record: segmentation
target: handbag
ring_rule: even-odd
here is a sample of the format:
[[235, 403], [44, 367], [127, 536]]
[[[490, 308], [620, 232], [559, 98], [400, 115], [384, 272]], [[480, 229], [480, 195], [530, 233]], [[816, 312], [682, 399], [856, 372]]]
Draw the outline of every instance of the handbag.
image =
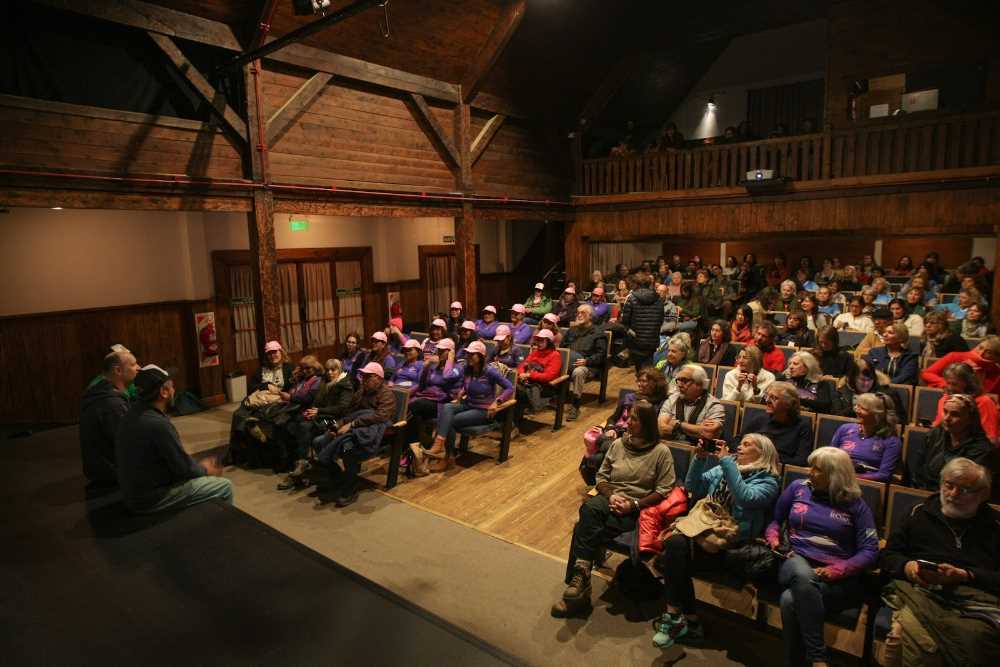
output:
[[701, 548], [710, 553], [717, 553], [725, 550], [732, 546], [738, 541], [740, 532], [738, 524], [724, 507], [709, 497], [705, 497], [698, 501], [688, 514], [673, 523], [673, 530], [693, 539]]

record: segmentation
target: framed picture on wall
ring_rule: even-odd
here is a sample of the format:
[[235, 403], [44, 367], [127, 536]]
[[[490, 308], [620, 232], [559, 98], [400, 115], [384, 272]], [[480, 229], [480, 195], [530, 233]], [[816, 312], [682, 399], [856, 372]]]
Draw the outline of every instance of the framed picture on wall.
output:
[[195, 313], [195, 321], [199, 355], [199, 366], [203, 368], [220, 365], [220, 348], [217, 336], [214, 312]]

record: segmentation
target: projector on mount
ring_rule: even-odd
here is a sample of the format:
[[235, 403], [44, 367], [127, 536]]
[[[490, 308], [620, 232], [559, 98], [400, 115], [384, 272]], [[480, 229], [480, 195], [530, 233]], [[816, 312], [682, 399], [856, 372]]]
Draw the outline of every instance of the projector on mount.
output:
[[784, 189], [786, 184], [792, 179], [776, 176], [774, 169], [756, 169], [747, 171], [745, 175], [745, 179], [739, 183], [744, 186], [750, 194], [762, 194], [780, 191]]

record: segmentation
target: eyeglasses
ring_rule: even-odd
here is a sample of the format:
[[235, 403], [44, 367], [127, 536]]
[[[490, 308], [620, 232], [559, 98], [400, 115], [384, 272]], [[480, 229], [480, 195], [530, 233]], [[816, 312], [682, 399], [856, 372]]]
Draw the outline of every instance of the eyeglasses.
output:
[[692, 378], [684, 377], [676, 377], [675, 379], [675, 383], [678, 384], [682, 384], [686, 385], [691, 383], [694, 381]]
[[946, 480], [947, 481], [942, 482], [942, 486], [946, 491], [955, 493], [958, 496], [962, 497], [977, 493], [980, 489], [972, 487], [962, 486]]

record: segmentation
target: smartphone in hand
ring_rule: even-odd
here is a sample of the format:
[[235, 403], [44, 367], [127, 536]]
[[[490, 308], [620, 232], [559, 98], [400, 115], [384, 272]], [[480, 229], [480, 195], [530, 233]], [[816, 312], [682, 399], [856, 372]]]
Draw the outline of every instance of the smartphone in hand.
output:
[[715, 440], [708, 439], [704, 438], [700, 438], [698, 443], [700, 448], [704, 450], [706, 453], [713, 454], [717, 453], [719, 446]]
[[931, 561], [917, 559], [916, 562], [917, 562], [919, 571], [925, 571], [938, 572], [939, 568], [938, 564]]

